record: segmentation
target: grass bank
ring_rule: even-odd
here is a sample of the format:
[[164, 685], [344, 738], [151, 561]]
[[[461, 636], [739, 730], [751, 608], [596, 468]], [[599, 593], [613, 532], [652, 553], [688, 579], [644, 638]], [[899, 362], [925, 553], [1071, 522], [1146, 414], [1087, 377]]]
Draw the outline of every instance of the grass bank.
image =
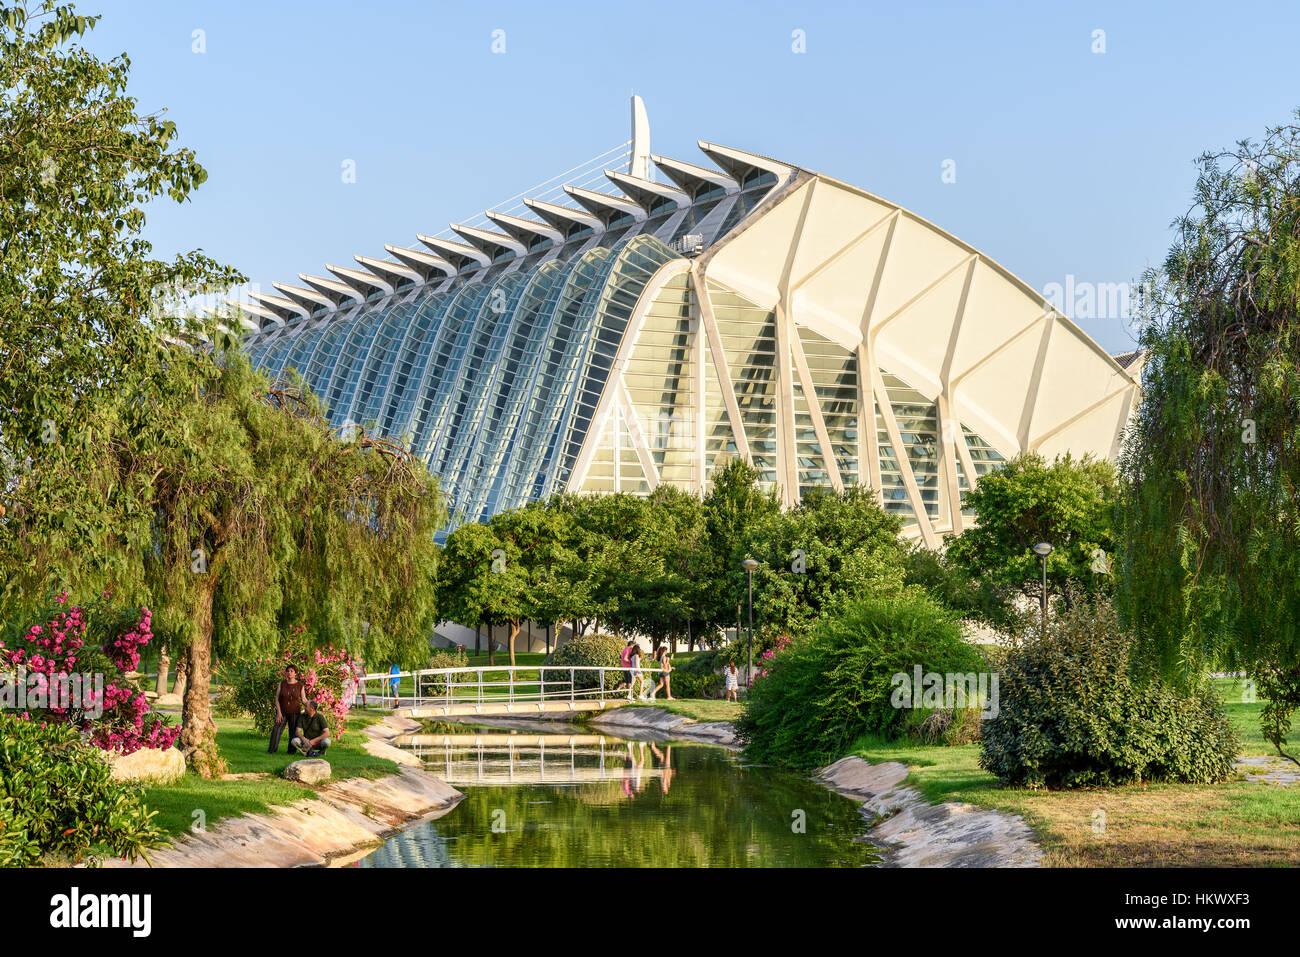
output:
[[[871, 762], [900, 761], [913, 768], [908, 781], [933, 802], [959, 801], [1020, 814], [1037, 831], [1048, 866], [1103, 866], [1146, 867], [1207, 866], [1300, 866], [1300, 789], [1238, 780], [1216, 785], [1146, 785], [1058, 791], [1000, 788], [992, 775], [979, 767], [979, 745], [928, 746], [863, 736], [849, 751]], [[1260, 703], [1243, 701], [1243, 685], [1235, 679], [1216, 679], [1230, 717], [1240, 736], [1243, 756], [1266, 755], [1272, 751], [1257, 728]]]
[[[315, 788], [283, 779], [280, 774], [290, 762], [298, 758], [285, 752], [283, 739], [280, 752], [273, 755], [266, 752], [268, 737], [253, 730], [251, 719], [217, 719], [217, 742], [231, 774], [251, 777], [206, 780], [190, 771], [176, 784], [147, 787], [144, 792], [146, 806], [158, 812], [156, 822], [172, 837], [189, 831], [198, 819], [209, 829], [223, 818], [267, 811], [270, 807], [284, 805], [315, 795]], [[354, 710], [349, 717], [347, 734], [329, 748], [326, 758], [331, 765], [334, 780], [351, 777], [375, 778], [398, 771], [397, 763], [371, 756], [362, 747], [365, 737], [361, 732], [362, 727], [380, 720], [381, 715]]]

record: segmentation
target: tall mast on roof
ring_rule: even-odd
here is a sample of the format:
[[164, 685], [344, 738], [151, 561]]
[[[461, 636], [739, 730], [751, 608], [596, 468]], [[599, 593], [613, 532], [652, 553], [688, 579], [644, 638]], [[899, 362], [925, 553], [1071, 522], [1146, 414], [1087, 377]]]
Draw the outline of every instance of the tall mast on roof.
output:
[[631, 125], [632, 129], [631, 150], [628, 168], [629, 175], [644, 180], [650, 179], [650, 140], [648, 120], [644, 102], [640, 96], [633, 94], [631, 98]]

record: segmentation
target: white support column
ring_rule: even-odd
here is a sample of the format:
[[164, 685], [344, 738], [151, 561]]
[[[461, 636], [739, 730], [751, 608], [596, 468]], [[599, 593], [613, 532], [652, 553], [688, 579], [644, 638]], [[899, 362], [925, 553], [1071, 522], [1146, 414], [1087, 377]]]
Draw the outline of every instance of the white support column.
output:
[[696, 262], [692, 267], [691, 276], [692, 287], [696, 295], [700, 311], [700, 317], [705, 329], [716, 374], [718, 378], [725, 407], [727, 411], [738, 453], [747, 462], [753, 462], [739, 407], [712, 305], [707, 293], [707, 279]]
[[879, 369], [874, 366], [871, 371], [874, 391], [906, 492], [920, 532], [927, 547], [938, 548], [938, 539], [925, 507], [910, 462], [883, 378]]
[[691, 388], [693, 411], [692, 432], [693, 436], [692, 463], [695, 489], [703, 496], [707, 485], [706, 410], [707, 396], [705, 386], [705, 369], [704, 365], [705, 333], [701, 317], [698, 292], [692, 287], [691, 292]]

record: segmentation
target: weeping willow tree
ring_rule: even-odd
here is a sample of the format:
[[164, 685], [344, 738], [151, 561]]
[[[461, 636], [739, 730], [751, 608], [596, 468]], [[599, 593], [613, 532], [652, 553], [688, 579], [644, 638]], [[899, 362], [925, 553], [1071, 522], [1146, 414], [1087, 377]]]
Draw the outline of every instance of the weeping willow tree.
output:
[[1119, 538], [1119, 603], [1144, 658], [1167, 675], [1189, 679], [1214, 666], [1246, 670], [1265, 702], [1260, 720], [1264, 734], [1283, 755], [1292, 716], [1300, 701], [1300, 258], [1300, 125], [1269, 128], [1262, 142], [1241, 141], [1234, 150], [1201, 156], [1193, 206], [1175, 225], [1176, 239], [1162, 268], [1148, 272], [1143, 285], [1144, 400], [1120, 458], [1123, 483]]
[[184, 649], [187, 676], [180, 743], [191, 765], [206, 776], [221, 770], [209, 705], [213, 655], [237, 660], [275, 652], [289, 627], [303, 624], [314, 642], [346, 645], [370, 660], [422, 661], [436, 620], [434, 599], [437, 553], [433, 535], [445, 518], [442, 496], [423, 464], [400, 447], [359, 430], [341, 435], [330, 427], [317, 401], [291, 384], [270, 384], [237, 352], [184, 351], [164, 366], [143, 398], [154, 412], [147, 429], [115, 440], [117, 480], [138, 485], [140, 508], [125, 535], [142, 559], [133, 580]]

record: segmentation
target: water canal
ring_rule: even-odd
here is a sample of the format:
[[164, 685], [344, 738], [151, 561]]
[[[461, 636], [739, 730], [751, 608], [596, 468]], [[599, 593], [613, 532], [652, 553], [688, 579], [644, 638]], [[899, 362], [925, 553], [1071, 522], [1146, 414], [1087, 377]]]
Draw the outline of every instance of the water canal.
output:
[[833, 793], [807, 775], [749, 763], [725, 748], [647, 735], [644, 739], [622, 738], [571, 725], [518, 724], [509, 728], [441, 722], [402, 742], [424, 761], [425, 767], [465, 793], [466, 798], [448, 815], [401, 832], [360, 862], [362, 867], [842, 867], [872, 865], [878, 858], [872, 846], [854, 839], [865, 829], [856, 803]]

